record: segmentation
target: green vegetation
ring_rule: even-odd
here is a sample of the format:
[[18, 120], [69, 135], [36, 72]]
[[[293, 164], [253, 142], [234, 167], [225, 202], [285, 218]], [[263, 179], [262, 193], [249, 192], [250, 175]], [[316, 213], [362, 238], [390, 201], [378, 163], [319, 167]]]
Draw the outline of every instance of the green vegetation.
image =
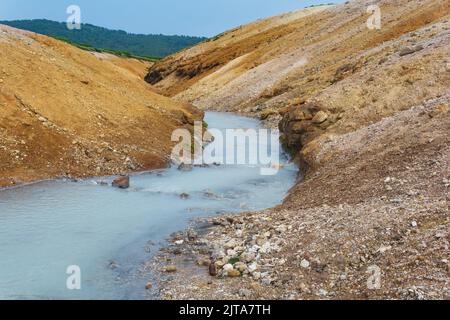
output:
[[194, 45], [205, 40], [207, 38], [183, 36], [149, 35], [137, 34], [133, 34], [120, 30], [111, 30], [89, 24], [82, 24], [80, 30], [69, 30], [65, 23], [58, 22], [42, 19], [37, 20], [28, 20], [0, 21], [0, 23], [14, 27], [50, 36], [74, 45], [85, 50], [111, 53], [117, 55], [127, 57], [131, 57], [153, 61], [156, 59], [164, 57], [186, 48]]
[[109, 49], [101, 48], [95, 48], [88, 44], [78, 44], [71, 41], [70, 40], [63, 37], [54, 37], [55, 39], [66, 42], [83, 50], [102, 53], [109, 53], [120, 57], [131, 58], [153, 62], [155, 62], [162, 59], [158, 57], [142, 56], [135, 55], [126, 51], [121, 51]]

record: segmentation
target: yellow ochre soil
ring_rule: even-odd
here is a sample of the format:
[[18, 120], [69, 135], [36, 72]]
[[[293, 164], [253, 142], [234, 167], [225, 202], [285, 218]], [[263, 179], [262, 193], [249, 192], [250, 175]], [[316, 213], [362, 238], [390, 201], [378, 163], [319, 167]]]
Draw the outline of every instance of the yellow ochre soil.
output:
[[95, 54], [81, 50], [62, 42], [40, 35], [0, 25], [0, 186], [8, 186], [36, 180], [63, 176], [76, 177], [99, 175], [121, 174], [133, 171], [167, 167], [172, 146], [171, 137], [172, 131], [179, 127], [189, 127], [195, 119], [202, 119], [203, 114], [187, 103], [176, 102], [155, 93], [151, 86], [144, 82], [143, 78], [150, 64], [132, 59], [123, 59], [105, 54]]

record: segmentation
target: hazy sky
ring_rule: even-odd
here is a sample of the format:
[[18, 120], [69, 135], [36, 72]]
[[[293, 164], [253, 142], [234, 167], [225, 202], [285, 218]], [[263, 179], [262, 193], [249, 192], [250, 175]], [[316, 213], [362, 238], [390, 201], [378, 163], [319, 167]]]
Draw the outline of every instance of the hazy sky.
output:
[[68, 0], [0, 0], [0, 20], [29, 19], [43, 18], [60, 21], [67, 21], [66, 7], [73, 4], [80, 6], [83, 23], [89, 23], [114, 29], [120, 29], [135, 33], [178, 34], [212, 36], [234, 27], [265, 17], [289, 11], [314, 4], [333, 2], [338, 3], [344, 0], [193, 0]]

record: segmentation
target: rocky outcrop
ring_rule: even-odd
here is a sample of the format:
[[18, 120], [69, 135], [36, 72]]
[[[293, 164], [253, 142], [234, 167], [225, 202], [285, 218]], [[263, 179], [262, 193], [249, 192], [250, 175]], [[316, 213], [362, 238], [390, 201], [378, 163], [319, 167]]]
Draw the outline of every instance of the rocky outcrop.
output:
[[293, 155], [299, 151], [307, 144], [323, 133], [325, 129], [333, 123], [332, 117], [318, 105], [310, 103], [306, 103], [304, 104], [290, 108], [284, 115], [279, 125], [279, 128], [282, 133], [281, 140], [286, 150], [290, 151]]
[[122, 176], [116, 179], [112, 182], [112, 186], [121, 189], [128, 189], [130, 186], [130, 177], [128, 176]]

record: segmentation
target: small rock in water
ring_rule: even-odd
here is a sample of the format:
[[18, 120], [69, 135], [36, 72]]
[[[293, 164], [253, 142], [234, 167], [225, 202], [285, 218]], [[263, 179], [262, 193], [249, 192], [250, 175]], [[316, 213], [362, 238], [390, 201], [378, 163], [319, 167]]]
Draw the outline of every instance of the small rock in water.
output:
[[148, 290], [152, 289], [153, 286], [152, 283], [148, 282], [145, 287], [146, 290]]
[[130, 180], [129, 176], [121, 176], [113, 181], [112, 186], [118, 188], [122, 189], [126, 189], [130, 187]]
[[181, 193], [183, 194], [180, 194], [180, 198], [184, 200], [189, 199], [190, 195], [189, 197], [189, 194], [185, 193]]
[[194, 165], [190, 164], [181, 163], [178, 168], [178, 170], [185, 172], [187, 172], [192, 171], [194, 167], [192, 166]]

